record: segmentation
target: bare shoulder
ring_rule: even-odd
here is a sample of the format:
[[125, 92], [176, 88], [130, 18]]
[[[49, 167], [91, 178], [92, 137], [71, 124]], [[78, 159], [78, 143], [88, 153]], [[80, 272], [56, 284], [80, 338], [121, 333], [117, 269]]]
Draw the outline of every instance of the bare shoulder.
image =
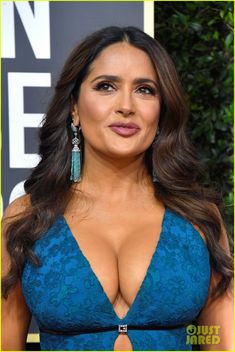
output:
[[23, 195], [15, 200], [10, 204], [8, 206], [4, 212], [2, 220], [2, 275], [4, 276], [9, 271], [10, 265], [10, 258], [9, 254], [7, 250], [7, 232], [8, 228], [11, 223], [19, 218], [20, 218], [21, 214], [29, 207], [30, 203], [30, 197], [27, 195]]
[[[2, 350], [25, 350], [25, 345], [29, 326], [31, 318], [31, 313], [29, 310], [24, 297], [21, 286], [21, 280], [19, 279], [11, 288], [7, 295], [3, 297], [2, 302]], [[2, 277], [6, 282], [7, 276], [11, 267], [11, 257], [8, 251], [7, 238], [8, 228], [11, 223], [18, 219], [30, 205], [30, 198], [27, 194], [18, 198], [7, 207], [3, 215], [2, 224]]]
[[[211, 345], [209, 347], [202, 345], [200, 349], [203, 350], [224, 350], [233, 350], [233, 338], [234, 334], [233, 323], [233, 282], [232, 279], [226, 291], [220, 296], [215, 299], [212, 295], [213, 290], [218, 284], [221, 280], [221, 274], [214, 270], [214, 269], [211, 265], [211, 275], [209, 287], [208, 297], [206, 302], [197, 319], [197, 323], [200, 325], [215, 326], [219, 327], [219, 343], [215, 345]], [[227, 255], [227, 256], [232, 258], [230, 253], [228, 237], [224, 224], [224, 222], [219, 209], [215, 204], [211, 204], [212, 216], [213, 214], [218, 217], [220, 224], [220, 234], [219, 243], [221, 247]], [[199, 228], [199, 232], [202, 236], [203, 235]]]
[[[218, 218], [220, 223], [220, 235], [219, 240], [216, 240], [227, 256], [227, 259], [232, 258], [230, 250], [228, 235], [226, 231], [223, 219], [219, 209], [215, 204], [211, 204], [212, 214], [214, 213]], [[209, 292], [207, 305], [210, 305], [215, 300], [211, 299], [211, 294], [215, 286], [220, 282], [221, 278], [221, 274], [215, 271], [213, 267], [211, 265], [211, 275]], [[196, 224], [193, 224], [194, 227], [198, 232], [206, 244], [207, 246], [208, 242], [208, 241], [205, 235], [201, 230]], [[230, 285], [227, 291], [229, 295], [231, 290], [232, 292], [232, 286]], [[216, 302], [218, 301], [217, 299]]]

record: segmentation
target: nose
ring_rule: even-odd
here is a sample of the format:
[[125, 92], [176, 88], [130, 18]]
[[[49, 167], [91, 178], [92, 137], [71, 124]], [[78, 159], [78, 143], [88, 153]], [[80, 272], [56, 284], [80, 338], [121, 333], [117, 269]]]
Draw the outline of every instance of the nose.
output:
[[117, 103], [117, 106], [116, 113], [125, 117], [127, 117], [134, 114], [135, 112], [134, 102], [133, 99], [132, 95], [130, 91], [122, 91], [124, 92], [120, 92], [119, 99]]

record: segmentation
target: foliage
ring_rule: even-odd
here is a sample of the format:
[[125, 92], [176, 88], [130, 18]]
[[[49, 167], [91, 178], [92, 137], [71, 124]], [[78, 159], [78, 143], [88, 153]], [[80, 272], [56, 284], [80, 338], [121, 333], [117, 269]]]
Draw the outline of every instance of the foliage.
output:
[[204, 185], [209, 185], [218, 191], [224, 202], [223, 214], [229, 233], [233, 235], [233, 110], [233, 2], [227, 1], [194, 1], [165, 1], [163, 2], [155, 2], [155, 37], [160, 41], [170, 54], [176, 66], [185, 91], [190, 111], [188, 126], [188, 132], [206, 168], [203, 179]]

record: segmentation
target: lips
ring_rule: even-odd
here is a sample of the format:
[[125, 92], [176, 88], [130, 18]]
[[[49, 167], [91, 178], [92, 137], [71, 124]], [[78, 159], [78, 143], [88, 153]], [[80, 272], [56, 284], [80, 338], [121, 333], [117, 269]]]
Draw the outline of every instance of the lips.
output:
[[116, 122], [108, 126], [111, 127], [117, 127], [130, 128], [139, 129], [139, 126], [134, 123], [126, 123], [120, 122]]
[[121, 123], [117, 122], [117, 123], [112, 124], [108, 127], [110, 127], [112, 131], [121, 136], [125, 137], [129, 137], [137, 133], [140, 129], [137, 124], [131, 123]]

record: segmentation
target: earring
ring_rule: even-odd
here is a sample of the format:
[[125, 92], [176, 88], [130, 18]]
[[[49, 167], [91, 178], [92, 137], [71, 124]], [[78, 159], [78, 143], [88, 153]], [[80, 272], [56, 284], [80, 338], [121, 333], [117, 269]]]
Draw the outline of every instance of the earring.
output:
[[155, 137], [153, 142], [152, 145], [152, 180], [155, 184], [155, 182], [159, 182], [155, 169], [154, 165], [153, 156], [153, 150], [154, 146], [156, 143], [160, 132], [158, 131], [160, 130], [158, 130]]
[[158, 178], [155, 171], [154, 167], [152, 167], [152, 180], [154, 183], [159, 182]]
[[81, 180], [81, 174], [80, 176], [81, 170], [81, 156], [80, 149], [78, 145], [80, 144], [80, 139], [78, 135], [78, 134], [81, 129], [81, 127], [80, 126], [78, 130], [77, 128], [72, 121], [71, 125], [71, 129], [74, 135], [72, 142], [73, 147], [71, 155], [71, 171], [70, 180], [72, 180], [74, 182], [80, 182]]

